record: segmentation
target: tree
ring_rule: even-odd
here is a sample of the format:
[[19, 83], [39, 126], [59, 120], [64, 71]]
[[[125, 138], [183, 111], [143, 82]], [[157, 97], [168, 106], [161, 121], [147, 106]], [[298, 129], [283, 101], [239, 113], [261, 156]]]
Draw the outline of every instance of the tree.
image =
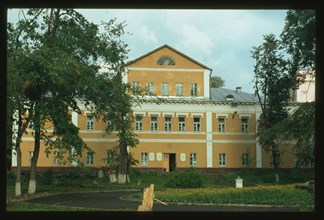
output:
[[[265, 131], [273, 127], [277, 123], [285, 119], [288, 115], [288, 102], [290, 99], [290, 90], [293, 85], [287, 66], [287, 62], [283, 59], [283, 53], [279, 50], [280, 45], [274, 34], [264, 35], [264, 41], [262, 45], [253, 48], [252, 57], [257, 60], [254, 68], [255, 76], [255, 90], [258, 97], [262, 113], [260, 117], [258, 132], [258, 136], [262, 136]], [[279, 182], [280, 154], [278, 143], [276, 143], [275, 136], [264, 136], [258, 140], [262, 146], [266, 151], [271, 152], [272, 158], [272, 164], [275, 170], [276, 182]]]
[[219, 76], [211, 76], [210, 81], [210, 88], [220, 88], [224, 87], [225, 83], [225, 81]]
[[[104, 32], [100, 32], [99, 26], [89, 22], [80, 14], [72, 9], [31, 9], [21, 11], [24, 16], [16, 25], [8, 24], [8, 73], [9, 82], [8, 89], [8, 98], [14, 101], [10, 106], [13, 112], [18, 112], [18, 134], [16, 140], [16, 150], [19, 155], [21, 136], [25, 131], [31, 119], [33, 124], [35, 144], [30, 173], [29, 188], [28, 193], [33, 194], [36, 190], [36, 169], [41, 139], [46, 143], [46, 152], [55, 149], [68, 153], [70, 160], [81, 154], [84, 149], [89, 149], [78, 135], [78, 129], [71, 121], [70, 111], [80, 112], [78, 101], [93, 110], [97, 118], [114, 110], [114, 105], [119, 105], [125, 96], [119, 96], [119, 100], [112, 98], [115, 91], [120, 91], [121, 85], [113, 83], [106, 73], [100, 71], [102, 64], [108, 64], [108, 71], [116, 73], [123, 64], [127, 53], [127, 45], [120, 40], [120, 36], [124, 33], [123, 28], [125, 24], [115, 24], [115, 18], [103, 24]], [[21, 156], [17, 155], [17, 178], [20, 177]], [[46, 126], [48, 122], [52, 123], [54, 128], [52, 133], [48, 133]]]

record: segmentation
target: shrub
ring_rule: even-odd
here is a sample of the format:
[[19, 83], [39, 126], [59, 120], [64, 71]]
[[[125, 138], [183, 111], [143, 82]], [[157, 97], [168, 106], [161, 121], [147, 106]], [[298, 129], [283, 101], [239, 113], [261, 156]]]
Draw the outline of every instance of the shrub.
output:
[[41, 178], [42, 182], [47, 185], [51, 185], [53, 183], [54, 179], [54, 173], [52, 169], [50, 167], [49, 169], [42, 173]]
[[181, 171], [175, 172], [171, 178], [168, 182], [166, 182], [165, 186], [169, 188], [199, 188], [203, 187], [206, 183], [208, 178], [201, 173], [196, 171], [192, 168], [190, 168], [185, 171]]

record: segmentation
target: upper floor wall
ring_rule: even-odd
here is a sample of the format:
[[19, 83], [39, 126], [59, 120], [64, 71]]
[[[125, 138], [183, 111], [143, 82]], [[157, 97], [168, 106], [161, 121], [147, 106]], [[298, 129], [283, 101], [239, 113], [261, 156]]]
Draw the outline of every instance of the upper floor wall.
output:
[[134, 93], [138, 87], [146, 90], [148, 94], [153, 94], [158, 96], [171, 97], [181, 97], [183, 98], [190, 97], [210, 99], [210, 89], [209, 85], [210, 75], [212, 71], [210, 68], [198, 62], [184, 54], [167, 45], [164, 45], [130, 62], [126, 66], [126, 76], [125, 81], [131, 85]]

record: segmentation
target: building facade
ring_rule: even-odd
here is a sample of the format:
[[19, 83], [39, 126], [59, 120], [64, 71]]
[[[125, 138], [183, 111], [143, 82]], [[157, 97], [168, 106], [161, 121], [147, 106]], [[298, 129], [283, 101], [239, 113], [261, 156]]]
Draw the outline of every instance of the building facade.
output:
[[[139, 169], [169, 171], [194, 167], [202, 169], [249, 168], [271, 168], [271, 154], [264, 151], [257, 141], [257, 121], [262, 113], [256, 96], [245, 92], [239, 87], [233, 89], [217, 88], [210, 88], [209, 80], [212, 73], [211, 69], [168, 45], [164, 45], [128, 63], [126, 69], [123, 80], [131, 85], [132, 95], [136, 96], [140, 88], [145, 89], [146, 94], [140, 104], [134, 103], [133, 112], [135, 120], [133, 126], [140, 143], [134, 148], [128, 149], [135, 159], [139, 161], [134, 167]], [[80, 104], [82, 114], [72, 113], [72, 122], [80, 128], [80, 136], [94, 152], [83, 152], [83, 156], [71, 163], [59, 157], [60, 152], [44, 152], [46, 146], [42, 143], [37, 167], [44, 168], [66, 168], [82, 164], [86, 167], [96, 168], [102, 166], [106, 166], [107, 151], [117, 145], [117, 138], [116, 133], [106, 134], [105, 129], [108, 124], [100, 120], [96, 120], [86, 108]], [[32, 129], [22, 137], [22, 167], [28, 167], [33, 153], [34, 140], [32, 136]], [[294, 168], [294, 154], [292, 145], [281, 146], [281, 168]], [[15, 154], [13, 154], [12, 166], [16, 166]], [[297, 108], [296, 104], [292, 109]]]

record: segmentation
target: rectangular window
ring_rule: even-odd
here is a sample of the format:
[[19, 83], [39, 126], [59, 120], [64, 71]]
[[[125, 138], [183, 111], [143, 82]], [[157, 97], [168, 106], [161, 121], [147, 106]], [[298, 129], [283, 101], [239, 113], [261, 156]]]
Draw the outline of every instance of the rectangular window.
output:
[[226, 166], [226, 154], [224, 153], [220, 153], [219, 156], [219, 166]]
[[33, 151], [28, 151], [28, 160], [29, 166], [31, 163], [33, 155]]
[[140, 93], [140, 82], [132, 82], [132, 92], [135, 96], [136, 95]]
[[168, 96], [169, 94], [169, 87], [167, 82], [162, 82], [162, 95], [164, 96]]
[[197, 83], [192, 83], [191, 86], [191, 96], [197, 96], [198, 90], [198, 88]]
[[92, 115], [87, 115], [86, 118], [86, 129], [89, 130], [94, 130], [94, 116]]
[[248, 118], [243, 118], [241, 119], [242, 125], [242, 132], [246, 133], [250, 131], [249, 130], [248, 127], [249, 129], [248, 124]]
[[93, 165], [94, 159], [94, 153], [92, 152], [87, 152], [86, 163], [88, 165]]
[[201, 129], [200, 118], [198, 117], [194, 117], [193, 128], [194, 126], [194, 131], [201, 131]]
[[225, 118], [218, 118], [218, 131], [221, 132], [225, 132]]
[[185, 117], [180, 117], [178, 118], [179, 122], [178, 123], [178, 127], [179, 131], [185, 131]]
[[144, 166], [148, 165], [148, 153], [141, 153], [141, 165]]
[[190, 153], [190, 166], [197, 166], [197, 157], [196, 153]]
[[115, 162], [115, 155], [114, 151], [110, 150], [107, 152], [107, 158], [106, 162], [108, 163], [106, 163], [108, 167], [113, 167], [113, 166]]
[[242, 165], [244, 166], [248, 166], [249, 164], [249, 154], [247, 153], [243, 153], [242, 156]]
[[62, 160], [62, 156], [61, 152], [53, 152], [53, 165], [61, 165]]
[[176, 83], [176, 96], [183, 96], [183, 84], [181, 83]]
[[142, 131], [143, 129], [143, 120], [142, 122], [143, 118], [142, 116], [136, 116], [135, 126], [135, 130], [138, 131]]
[[155, 93], [155, 89], [154, 82], [148, 82], [147, 85], [147, 89], [146, 87], [147, 91], [147, 94], [150, 95], [154, 95]]
[[165, 117], [165, 131], [171, 131], [172, 121], [171, 122], [171, 117]]
[[158, 127], [157, 117], [155, 116], [151, 116], [151, 121], [150, 125], [151, 131], [157, 131]]

